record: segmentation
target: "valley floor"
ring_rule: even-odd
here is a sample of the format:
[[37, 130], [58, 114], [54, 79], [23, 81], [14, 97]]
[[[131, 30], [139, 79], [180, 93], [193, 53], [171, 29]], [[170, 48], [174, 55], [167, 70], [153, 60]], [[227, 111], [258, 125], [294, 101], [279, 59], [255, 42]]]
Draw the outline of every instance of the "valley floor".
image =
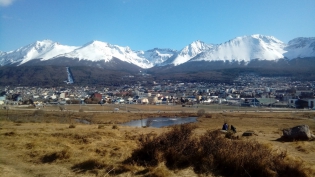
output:
[[[163, 128], [140, 128], [121, 126], [118, 122], [125, 122], [129, 120], [151, 117], [161, 116], [161, 114], [145, 113], [140, 114], [136, 113], [88, 113], [84, 112], [78, 113], [49, 112], [33, 111], [17, 111], [11, 112], [11, 117], [16, 117], [15, 121], [7, 119], [5, 110], [0, 110], [0, 172], [1, 176], [13, 177], [18, 176], [105, 176], [200, 176], [196, 174], [192, 168], [188, 168], [177, 170], [170, 170], [162, 163], [154, 167], [149, 167], [123, 163], [139, 145], [145, 139], [152, 139], [171, 130], [167, 127]], [[281, 129], [303, 124], [307, 124], [315, 135], [315, 113], [313, 112], [292, 113], [280, 113], [268, 112], [264, 113], [250, 112], [242, 113], [230, 112], [222, 113], [209, 113], [198, 118], [198, 122], [194, 123], [197, 127], [193, 132], [195, 136], [201, 135], [209, 130], [216, 130], [221, 129], [224, 120], [238, 129], [236, 135], [243, 141], [257, 141], [266, 145], [276, 151], [286, 151], [290, 158], [304, 161], [305, 166], [312, 166], [315, 174], [315, 145], [314, 141], [305, 141], [283, 142], [278, 139], [281, 137]], [[72, 120], [79, 117], [87, 119], [90, 116], [92, 124], [81, 124]], [[242, 133], [249, 130], [255, 131], [255, 135], [250, 137], [241, 137]], [[176, 116], [197, 116], [197, 114], [189, 114], [181, 113]], [[174, 116], [174, 113], [164, 113], [163, 116]], [[201, 176], [211, 176], [213, 174], [201, 174]], [[64, 118], [66, 122], [61, 122]]]

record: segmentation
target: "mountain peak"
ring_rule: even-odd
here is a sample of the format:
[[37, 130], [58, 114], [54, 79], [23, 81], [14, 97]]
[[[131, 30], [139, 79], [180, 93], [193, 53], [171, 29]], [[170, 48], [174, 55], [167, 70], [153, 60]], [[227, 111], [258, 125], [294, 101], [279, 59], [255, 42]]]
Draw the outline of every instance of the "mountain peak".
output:
[[54, 45], [59, 44], [51, 40], [45, 39], [46, 40], [38, 41], [34, 42], [34, 43], [29, 45], [29, 48], [34, 48], [36, 50], [45, 50], [45, 48], [49, 48], [53, 46]]
[[271, 42], [276, 43], [282, 43], [283, 45], [283, 42], [273, 36], [270, 36], [258, 34], [254, 34], [252, 35], [248, 35], [237, 37], [233, 39], [228, 41], [228, 42], [233, 41], [237, 41], [252, 40], [256, 40], [260, 42], [264, 42], [267, 43]]
[[55, 42], [49, 39], [45, 39], [43, 40], [34, 42], [37, 43], [53, 43]]
[[216, 61], [220, 60], [227, 61], [243, 61], [248, 62], [253, 59], [270, 60], [274, 60], [284, 58], [283, 53], [285, 52], [284, 50], [285, 44], [279, 40], [272, 36], [268, 36], [257, 34], [252, 35], [237, 37], [222, 44], [215, 46], [210, 50], [205, 51], [197, 57], [192, 60], [195, 61], [202, 61], [200, 60], [209, 61]]
[[188, 61], [196, 56], [201, 53], [205, 51], [210, 50], [213, 48], [213, 45], [209, 45], [199, 40], [196, 40], [188, 45], [181, 50], [180, 50], [176, 56], [172, 57], [163, 64], [174, 64], [175, 66], [178, 65], [182, 64]]
[[289, 41], [287, 46], [285, 47], [286, 53], [284, 53], [284, 56], [289, 59], [298, 58], [311, 57], [315, 56], [315, 37], [299, 37]]
[[289, 45], [293, 45], [299, 43], [301, 43], [305, 45], [308, 43], [312, 43], [315, 42], [315, 37], [298, 37], [296, 38], [295, 38], [289, 41], [288, 44]]
[[257, 34], [254, 34], [250, 35], [250, 37], [255, 38], [269, 38], [274, 39], [274, 37], [272, 36], [265, 35]]
[[87, 43], [82, 46], [83, 47], [91, 45], [95, 46], [96, 44], [96, 46], [99, 45], [105, 46], [103, 45], [107, 46], [108, 44], [108, 43], [97, 40], [93, 40]]
[[51, 40], [47, 39], [41, 41], [37, 41], [14, 51], [6, 52], [0, 52], [0, 64], [1, 66], [9, 64], [23, 64], [33, 59], [48, 60], [62, 57], [71, 58], [75, 58], [80, 60], [99, 61], [109, 61], [115, 58], [119, 59], [125, 62], [131, 63], [143, 68], [149, 68], [158, 65], [169, 65], [167, 64], [179, 65], [189, 61], [243, 61], [248, 62], [253, 59], [268, 60], [275, 60], [283, 58], [291, 59], [301, 57], [311, 57], [315, 56], [315, 37], [304, 38], [302, 37], [296, 38], [290, 41], [286, 44], [272, 36], [257, 34], [237, 37], [226, 42], [217, 45], [207, 44], [200, 40], [194, 41], [183, 48], [179, 51], [168, 49], [155, 48], [147, 51], [134, 51], [127, 46], [125, 47], [111, 44], [97, 40], [91, 41], [80, 47], [72, 46], [65, 46]]
[[200, 40], [195, 40], [197, 41], [193, 41], [190, 45], [195, 44], [203, 44], [204, 42]]
[[48, 39], [44, 39], [46, 40], [37, 41], [33, 42], [35, 43], [29, 44], [29, 47], [35, 47], [37, 49], [45, 47], [50, 47], [50, 46], [58, 44], [58, 43]]

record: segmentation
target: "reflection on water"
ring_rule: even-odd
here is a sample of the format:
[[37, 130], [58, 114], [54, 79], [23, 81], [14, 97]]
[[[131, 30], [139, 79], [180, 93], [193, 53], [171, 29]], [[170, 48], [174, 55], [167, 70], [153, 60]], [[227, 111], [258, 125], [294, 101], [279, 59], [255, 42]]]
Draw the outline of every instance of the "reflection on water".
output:
[[146, 126], [154, 127], [158, 128], [166, 126], [174, 125], [179, 124], [183, 124], [187, 123], [196, 122], [197, 120], [197, 118], [196, 117], [178, 118], [171, 118], [159, 117], [157, 118], [148, 118], [140, 120], [136, 120], [132, 121], [122, 124], [121, 125], [137, 127], [141, 127]]
[[91, 124], [91, 122], [87, 120], [83, 119], [74, 119], [76, 122], [86, 124]]

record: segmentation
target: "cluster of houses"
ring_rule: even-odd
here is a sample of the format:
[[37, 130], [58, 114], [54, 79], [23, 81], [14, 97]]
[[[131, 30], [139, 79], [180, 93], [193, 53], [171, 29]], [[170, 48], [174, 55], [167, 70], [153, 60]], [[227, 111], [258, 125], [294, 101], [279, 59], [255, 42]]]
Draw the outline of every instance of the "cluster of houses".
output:
[[252, 75], [244, 75], [236, 79], [233, 84], [219, 83], [187, 83], [164, 81], [161, 83], [155, 83], [150, 86], [143, 86], [139, 83], [134, 85], [125, 85], [118, 87], [112, 87], [98, 88], [86, 86], [87, 87], [79, 87], [67, 85], [67, 87], [49, 88], [25, 87], [6, 87], [0, 88], [0, 105], [13, 104], [31, 104], [35, 105], [52, 104], [169, 104], [191, 105], [194, 104], [222, 104], [253, 107], [259, 106], [301, 108], [315, 109], [315, 81], [311, 82], [299, 82], [293, 81], [289, 78], [281, 77], [273, 77], [269, 78]]

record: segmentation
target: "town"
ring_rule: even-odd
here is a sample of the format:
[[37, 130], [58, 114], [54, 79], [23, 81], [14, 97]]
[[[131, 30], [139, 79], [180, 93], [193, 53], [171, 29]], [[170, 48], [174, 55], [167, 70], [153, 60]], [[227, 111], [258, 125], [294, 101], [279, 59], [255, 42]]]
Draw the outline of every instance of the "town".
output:
[[223, 105], [243, 107], [264, 107], [283, 108], [306, 109], [311, 109], [315, 110], [315, 81], [295, 81], [291, 78], [287, 77], [263, 77], [253, 74], [244, 74], [235, 79], [233, 83], [229, 84], [223, 83], [188, 83], [165, 81], [159, 83], [155, 82], [150, 86], [139, 83], [132, 85], [125, 85], [114, 87], [104, 87], [82, 86], [66, 85], [62, 87], [47, 88], [33, 87], [16, 87], [4, 86], [0, 87], [0, 104], [4, 108], [8, 108], [8, 106], [29, 105], [39, 109], [44, 106], [48, 105], [91, 104], [134, 104], [167, 105], [179, 105], [185, 107], [202, 104], [205, 105]]

